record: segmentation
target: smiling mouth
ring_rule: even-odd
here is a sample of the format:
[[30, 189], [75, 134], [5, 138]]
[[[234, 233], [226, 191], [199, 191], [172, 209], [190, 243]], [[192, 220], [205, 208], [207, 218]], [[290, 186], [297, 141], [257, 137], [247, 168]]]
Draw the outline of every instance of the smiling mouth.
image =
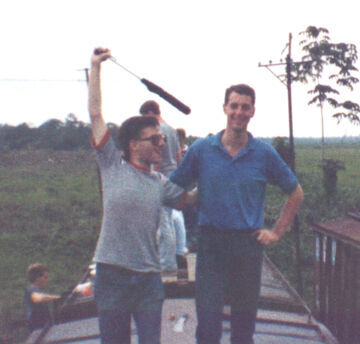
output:
[[234, 117], [233, 122], [236, 123], [240, 124], [244, 123], [247, 123], [249, 120], [249, 118], [247, 117], [238, 117], [235, 119]]
[[243, 125], [247, 123], [247, 121], [243, 120], [242, 121], [238, 121], [232, 122], [236, 125]]

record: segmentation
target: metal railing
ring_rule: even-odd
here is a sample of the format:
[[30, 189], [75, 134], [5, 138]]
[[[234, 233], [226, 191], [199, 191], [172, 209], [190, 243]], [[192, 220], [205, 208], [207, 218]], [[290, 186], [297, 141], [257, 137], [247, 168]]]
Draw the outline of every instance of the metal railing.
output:
[[360, 343], [360, 222], [355, 219], [350, 220], [336, 221], [329, 222], [322, 224], [313, 224], [314, 238], [314, 254], [315, 258], [314, 275], [315, 315], [319, 321], [325, 324], [338, 339], [342, 343], [350, 344]]

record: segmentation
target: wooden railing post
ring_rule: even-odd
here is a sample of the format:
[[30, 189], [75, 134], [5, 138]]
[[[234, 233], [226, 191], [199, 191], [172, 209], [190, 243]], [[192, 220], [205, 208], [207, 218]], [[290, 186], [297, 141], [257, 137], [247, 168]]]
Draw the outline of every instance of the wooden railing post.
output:
[[314, 232], [314, 287], [315, 309], [315, 316], [331, 330], [341, 343], [360, 343], [360, 275], [359, 271], [360, 261], [360, 222], [356, 218], [351, 220], [347, 220], [327, 222], [322, 224], [313, 224], [312, 228]]

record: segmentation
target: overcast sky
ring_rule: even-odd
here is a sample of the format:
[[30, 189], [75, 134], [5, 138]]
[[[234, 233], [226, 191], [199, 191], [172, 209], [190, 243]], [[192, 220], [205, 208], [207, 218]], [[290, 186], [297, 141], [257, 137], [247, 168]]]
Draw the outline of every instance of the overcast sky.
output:
[[[333, 42], [353, 43], [360, 49], [360, 27], [356, 0], [304, 0], [300, 1], [282, 0], [265, 1], [213, 0], [119, 0], [115, 1], [67, 0], [3, 0], [0, 5], [1, 55], [0, 71], [1, 113], [0, 123], [17, 124], [25, 122], [37, 126], [51, 118], [65, 119], [69, 113], [74, 113], [79, 120], [88, 122], [87, 103], [87, 88], [83, 69], [89, 66], [90, 54], [95, 46], [108, 47], [119, 62], [140, 77], [153, 81], [191, 107], [192, 113], [187, 117], [147, 90], [137, 79], [108, 60], [103, 67], [103, 108], [106, 121], [119, 124], [129, 116], [136, 115], [141, 104], [148, 99], [158, 100], [165, 118], [173, 127], [184, 127], [189, 135], [202, 136], [219, 131], [226, 125], [222, 107], [225, 88], [236, 83], [247, 83], [257, 90], [256, 114], [248, 129], [256, 136], [287, 136], [289, 131], [286, 87], [267, 70], [259, 67], [258, 63], [278, 62], [286, 57], [287, 50], [283, 51], [288, 41], [289, 33], [293, 34], [293, 57], [299, 56], [298, 33], [310, 25], [328, 28]], [[319, 108], [307, 105], [309, 98], [306, 93], [310, 86], [293, 84], [294, 136], [299, 137], [319, 137], [321, 133]], [[336, 120], [330, 118], [330, 110], [326, 110], [325, 136], [360, 135], [360, 126], [349, 125], [345, 120], [338, 126]], [[350, 96], [354, 102], [360, 102], [360, 84]], [[281, 66], [273, 69], [275, 73], [285, 72]]]

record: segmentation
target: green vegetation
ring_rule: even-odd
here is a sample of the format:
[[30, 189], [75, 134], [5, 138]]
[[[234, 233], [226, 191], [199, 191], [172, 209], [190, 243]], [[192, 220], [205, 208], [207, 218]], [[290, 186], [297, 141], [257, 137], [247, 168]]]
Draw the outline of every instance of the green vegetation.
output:
[[13, 151], [1, 154], [0, 171], [2, 177], [0, 185], [0, 300], [1, 304], [0, 321], [0, 337], [18, 337], [20, 328], [20, 338], [27, 334], [22, 325], [24, 317], [23, 294], [27, 283], [25, 275], [28, 264], [39, 262], [48, 264], [50, 268], [50, 291], [60, 294], [78, 282], [85, 268], [91, 260], [100, 225], [101, 207], [95, 161], [91, 151], [66, 152], [36, 151]]
[[[101, 206], [95, 160], [92, 151], [17, 151], [11, 150], [0, 153], [0, 251], [0, 339], [9, 339], [9, 342], [18, 342], [27, 335], [24, 323], [23, 293], [26, 285], [25, 270], [30, 263], [41, 262], [48, 264], [50, 268], [50, 292], [63, 293], [79, 281], [84, 269], [91, 261], [100, 226], [101, 216]], [[305, 192], [306, 199], [300, 213], [300, 225], [302, 233], [302, 246], [305, 295], [307, 301], [311, 306], [312, 294], [312, 275], [313, 253], [312, 234], [309, 229], [308, 220], [319, 222], [326, 220], [346, 217], [347, 211], [360, 211], [360, 141], [330, 144], [326, 149], [327, 158], [344, 161], [345, 169], [338, 172], [337, 191], [331, 199], [327, 198], [323, 185], [322, 171], [320, 166], [321, 156], [321, 145], [313, 143], [296, 143], [296, 170]], [[296, 285], [294, 237], [291, 232], [278, 244], [268, 249], [269, 256], [295, 287]], [[266, 214], [266, 225], [271, 226], [276, 220], [284, 198], [275, 188], [269, 187]]]
[[[318, 223], [334, 219], [346, 218], [348, 211], [360, 211], [360, 142], [329, 144], [326, 148], [326, 158], [344, 162], [345, 170], [338, 171], [337, 190], [329, 197], [323, 185], [323, 173], [321, 165], [321, 145], [304, 143], [296, 145], [296, 167], [297, 175], [304, 190], [305, 199], [299, 214], [301, 234], [302, 262], [304, 293], [304, 297], [307, 303], [312, 307], [313, 279], [313, 237], [309, 223]], [[285, 275], [295, 288], [297, 284], [296, 273], [295, 237], [293, 232], [289, 232], [282, 241], [268, 249], [269, 256]], [[283, 195], [276, 189], [269, 187], [268, 192], [266, 218], [266, 222], [269, 226], [275, 222], [284, 199]]]

